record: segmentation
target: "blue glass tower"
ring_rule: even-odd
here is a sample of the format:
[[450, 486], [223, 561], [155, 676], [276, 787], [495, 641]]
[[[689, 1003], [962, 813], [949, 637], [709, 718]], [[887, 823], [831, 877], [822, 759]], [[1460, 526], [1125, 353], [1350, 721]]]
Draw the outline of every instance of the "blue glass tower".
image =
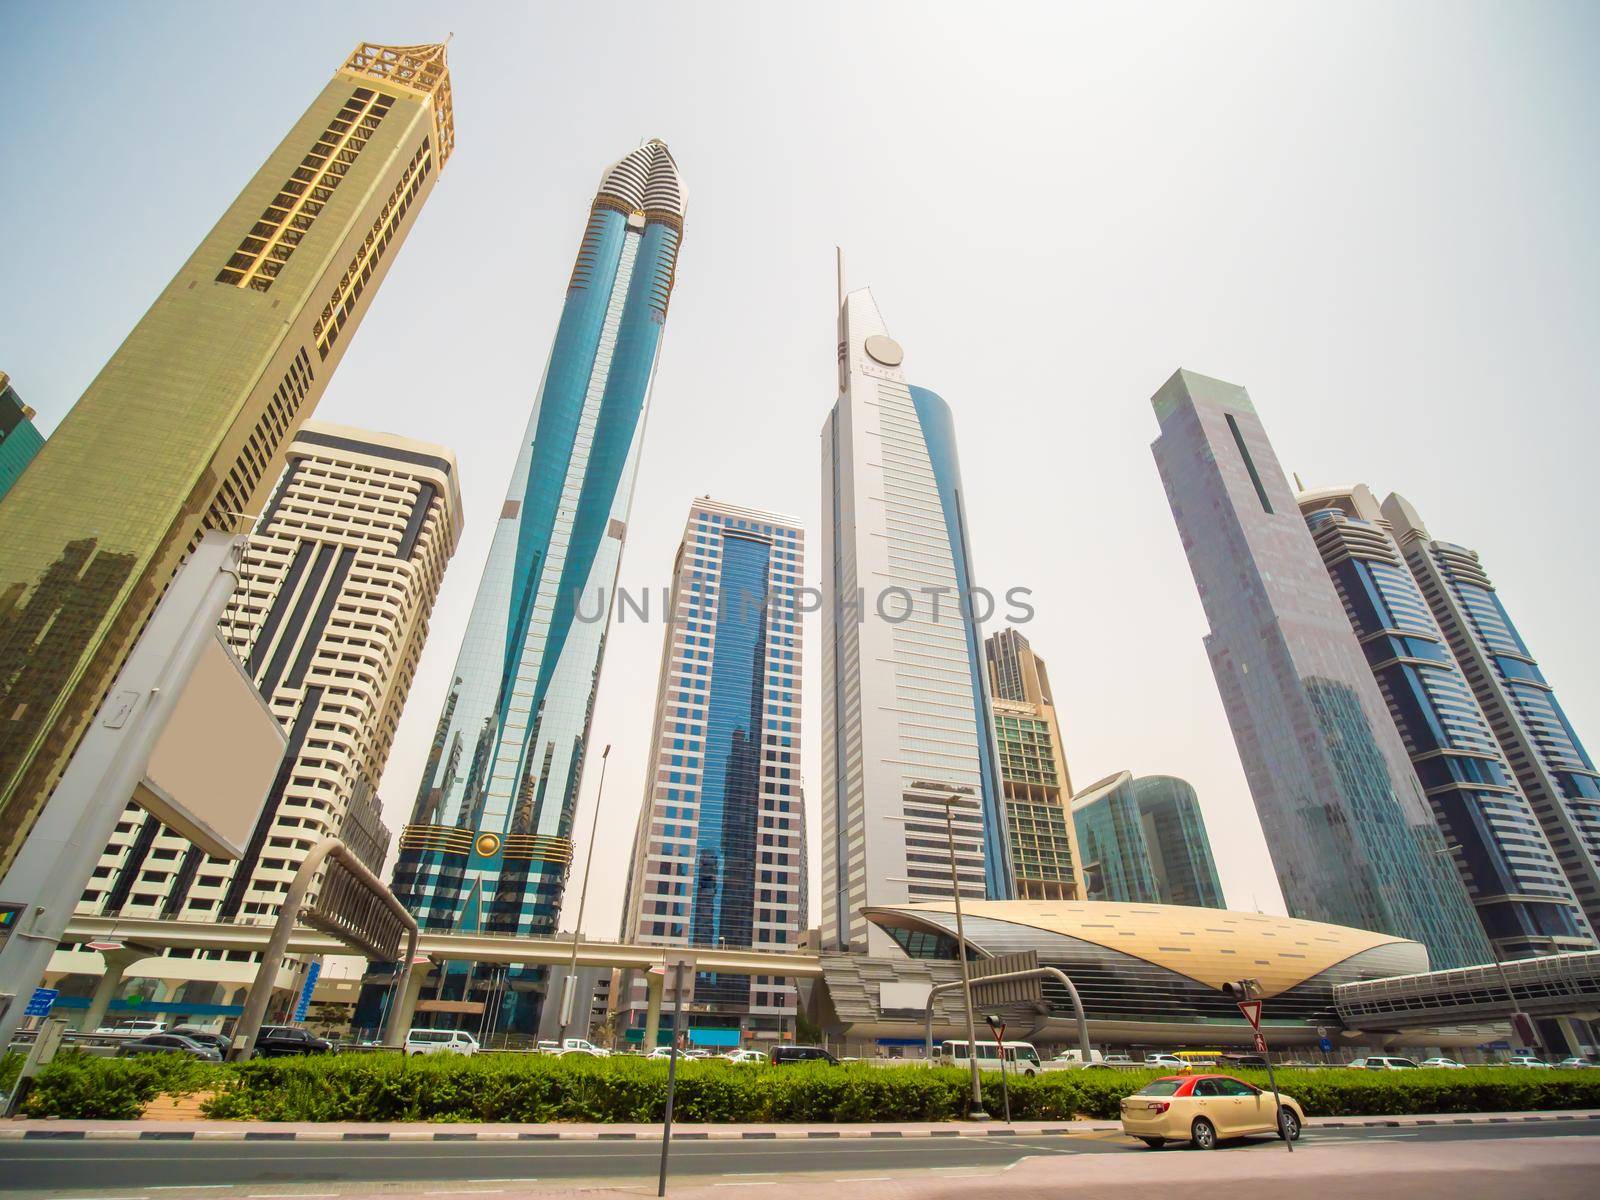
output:
[[[803, 578], [803, 533], [794, 519], [703, 497], [694, 502], [676, 559], [653, 723], [653, 754], [633, 845], [621, 937], [642, 944], [774, 949], [796, 946], [805, 927], [803, 800], [800, 787], [802, 630], [797, 597]], [[695, 973], [690, 1025], [776, 1036], [794, 1016], [797, 994], [792, 979]], [[635, 1028], [645, 1025], [648, 998], [643, 980], [635, 979], [623, 1004]]]
[[[401, 837], [394, 889], [426, 929], [538, 935], [554, 931], [571, 856], [569, 839], [651, 387], [671, 293], [684, 216], [683, 190], [676, 165], [663, 142], [651, 140], [607, 169], [593, 203], [544, 375], [531, 413], [411, 818]], [[515, 987], [502, 1007], [501, 1025], [521, 1028], [529, 1014], [517, 1012]]]
[[1600, 931], [1600, 773], [1509, 614], [1475, 551], [1433, 538], [1414, 508], [1402, 497], [1391, 494], [1382, 504], [1382, 514], [1392, 525], [1405, 560], [1441, 628], [1553, 850], [1593, 932]]
[[1594, 941], [1561, 866], [1403, 557], [1369, 488], [1357, 485], [1300, 494], [1299, 506], [1394, 721], [1485, 930], [1501, 958], [1594, 949]]

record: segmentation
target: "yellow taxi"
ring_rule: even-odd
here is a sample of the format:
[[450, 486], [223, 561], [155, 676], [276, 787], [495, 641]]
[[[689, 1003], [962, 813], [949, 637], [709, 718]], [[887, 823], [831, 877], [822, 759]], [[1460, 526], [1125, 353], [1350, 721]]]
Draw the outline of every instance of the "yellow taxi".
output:
[[1275, 1124], [1276, 1106], [1272, 1094], [1228, 1075], [1198, 1074], [1158, 1078], [1121, 1102], [1122, 1131], [1158, 1149], [1173, 1141], [1190, 1141], [1197, 1149], [1214, 1150], [1223, 1139], [1278, 1132], [1278, 1136], [1297, 1141], [1305, 1121], [1303, 1109], [1295, 1098], [1280, 1093], [1282, 1108], [1282, 1128]]

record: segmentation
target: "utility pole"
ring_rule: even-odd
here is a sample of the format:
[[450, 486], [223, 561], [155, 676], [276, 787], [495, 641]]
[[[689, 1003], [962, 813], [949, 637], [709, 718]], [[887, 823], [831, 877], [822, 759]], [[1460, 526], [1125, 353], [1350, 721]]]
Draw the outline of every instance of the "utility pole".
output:
[[[611, 746], [608, 742], [602, 752], [602, 762], [582, 884], [580, 890], [580, 901], [575, 923], [571, 961], [563, 990], [559, 1043], [564, 1048], [572, 1019], [577, 981], [577, 964], [582, 925], [586, 903], [587, 886], [590, 876], [603, 794], [606, 766]], [[587, 1018], [584, 1033], [588, 1035]]]
[[983, 1107], [980, 1076], [977, 1060], [977, 1044], [970, 973], [967, 955], [959, 878], [957, 873], [953, 829], [953, 809], [964, 798], [953, 794], [945, 800], [947, 839], [957, 930], [958, 954], [963, 993], [971, 1085], [968, 1120], [987, 1120], [988, 1116]]

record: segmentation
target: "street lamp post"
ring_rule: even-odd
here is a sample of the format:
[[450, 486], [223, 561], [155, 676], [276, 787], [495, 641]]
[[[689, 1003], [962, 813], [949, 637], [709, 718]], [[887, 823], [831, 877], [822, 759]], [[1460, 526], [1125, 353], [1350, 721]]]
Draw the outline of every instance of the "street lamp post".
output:
[[987, 1120], [987, 1115], [983, 1108], [980, 1077], [977, 1060], [977, 1044], [970, 973], [967, 956], [959, 878], [957, 873], [953, 829], [953, 808], [963, 800], [961, 796], [953, 794], [945, 799], [947, 839], [957, 929], [958, 953], [963, 993], [971, 1083], [968, 1118], [974, 1120]]
[[[565, 1047], [576, 999], [577, 973], [577, 963], [588, 884], [597, 834], [607, 761], [611, 747], [609, 743], [602, 750], [602, 762], [591, 829], [591, 836], [586, 856], [584, 876], [580, 891], [580, 900], [574, 929], [572, 955], [563, 994], [559, 1040], [561, 1047]], [[585, 1036], [589, 1032], [586, 1021]]]
[[[1537, 1028], [1522, 1010], [1517, 999], [1502, 957], [1493, 937], [1486, 934], [1486, 940], [1513, 1013], [1513, 1036], [1520, 1036], [1520, 1026], [1523, 1022], [1534, 1035], [1535, 1049], [1542, 1051], [1544, 1047], [1540, 1040]], [[1446, 843], [1443, 847], [1432, 852], [1437, 855], [1449, 855], [1453, 860], [1455, 852], [1461, 848], [1459, 843]]]

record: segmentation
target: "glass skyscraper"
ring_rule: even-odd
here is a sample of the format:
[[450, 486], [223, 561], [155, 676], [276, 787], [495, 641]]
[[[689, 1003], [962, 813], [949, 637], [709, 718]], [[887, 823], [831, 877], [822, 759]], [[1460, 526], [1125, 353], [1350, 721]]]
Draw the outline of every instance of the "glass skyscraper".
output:
[[1593, 933], [1600, 930], [1600, 773], [1512, 620], [1475, 551], [1433, 538], [1412, 505], [1393, 493], [1382, 504], [1382, 514], [1392, 527], [1412, 572], [1562, 868]]
[[1214, 908], [1226, 907], [1203, 817], [1195, 791], [1189, 783], [1174, 776], [1156, 775], [1135, 778], [1133, 789], [1158, 894], [1163, 903]]
[[1145, 839], [1131, 773], [1124, 771], [1094, 783], [1072, 799], [1071, 810], [1087, 880], [1086, 898], [1096, 900], [1147, 903], [1161, 902]]
[[44, 439], [33, 423], [34, 410], [22, 403], [5, 372], [0, 372], [0, 500], [5, 496], [44, 443]]
[[[794, 519], [703, 498], [693, 504], [675, 563], [653, 725], [653, 751], [631, 857], [620, 938], [641, 944], [780, 949], [795, 947], [806, 927], [803, 799], [800, 786], [802, 637], [797, 595], [804, 578], [803, 533]], [[777, 977], [720, 976], [700, 971], [693, 978], [690, 1021], [773, 1037], [792, 1026], [797, 996], [793, 980]], [[640, 979], [621, 1003], [635, 1026], [643, 1026], [647, 995]]]
[[1301, 493], [1298, 503], [1422, 784], [1487, 933], [1503, 958], [1595, 948], [1566, 878], [1412, 574], [1408, 570], [1374, 496], [1365, 485]]
[[1010, 899], [1014, 893], [1003, 797], [996, 760], [992, 714], [974, 605], [973, 571], [951, 410], [939, 396], [907, 383], [901, 346], [890, 337], [868, 289], [840, 297], [838, 357], [840, 395], [822, 431], [823, 723], [821, 945], [889, 953], [891, 940], [862, 916], [863, 905], [949, 898], [952, 889], [944, 803], [955, 795], [956, 863], [962, 896]]
[[1413, 938], [1427, 947], [1435, 969], [1487, 962], [1491, 951], [1397, 730], [1250, 399], [1241, 387], [1180, 369], [1152, 398], [1161, 431], [1152, 448], [1208, 621], [1207, 651], [1290, 915]]
[[[402, 832], [394, 888], [425, 929], [538, 936], [554, 932], [571, 857], [570, 835], [652, 383], [671, 294], [684, 217], [684, 193], [676, 165], [664, 143], [650, 140], [606, 169], [594, 198], [541, 386], [536, 396], [409, 823]], [[531, 1029], [535, 1002], [519, 976], [499, 1011], [506, 1028]]]
[[[444, 45], [394, 47], [362, 43], [343, 63], [107, 362], [0, 505], [0, 873], [4, 874], [142, 629], [188, 551], [207, 529], [243, 530], [283, 468], [285, 448], [321, 396], [454, 147], [453, 107]], [[194, 104], [225, 105], [276, 86], [272, 71], [251, 72], [239, 91], [194, 96]], [[138, 222], [129, 209], [150, 193], [124, 185], [106, 196], [107, 212]]]

